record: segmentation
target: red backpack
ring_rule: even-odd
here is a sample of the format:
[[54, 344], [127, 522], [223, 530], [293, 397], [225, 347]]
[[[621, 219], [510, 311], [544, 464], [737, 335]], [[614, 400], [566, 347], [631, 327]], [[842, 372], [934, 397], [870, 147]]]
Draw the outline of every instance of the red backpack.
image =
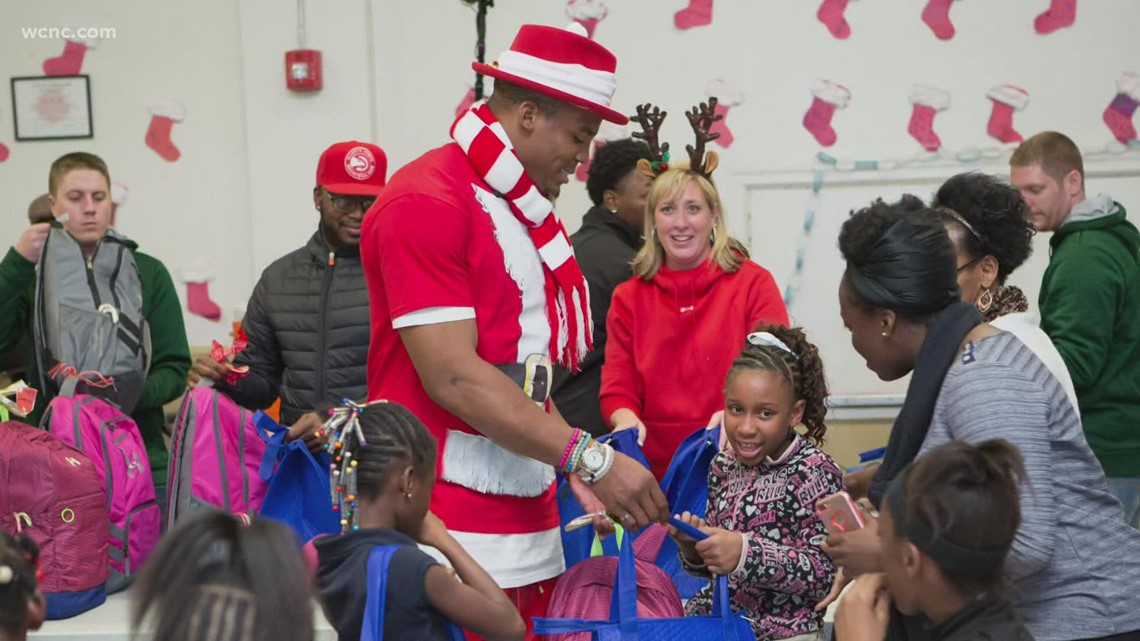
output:
[[82, 613], [104, 603], [105, 585], [109, 575], [107, 530], [108, 522], [102, 479], [85, 454], [65, 444], [47, 432], [19, 422], [0, 422], [0, 528], [14, 535], [27, 534], [40, 548], [40, 569], [44, 576], [39, 586], [47, 601], [47, 619], [63, 619]]
[[[560, 577], [551, 596], [547, 619], [580, 619], [604, 621], [610, 619], [613, 590], [617, 574], [618, 558], [614, 556], [593, 556], [576, 564]], [[654, 563], [667, 536], [667, 527], [657, 524], [641, 532], [632, 544], [636, 562], [637, 590], [637, 615], [641, 618], [677, 618], [685, 616], [677, 588], [669, 575]], [[549, 634], [546, 638], [557, 641], [590, 641], [591, 632], [561, 634]]]

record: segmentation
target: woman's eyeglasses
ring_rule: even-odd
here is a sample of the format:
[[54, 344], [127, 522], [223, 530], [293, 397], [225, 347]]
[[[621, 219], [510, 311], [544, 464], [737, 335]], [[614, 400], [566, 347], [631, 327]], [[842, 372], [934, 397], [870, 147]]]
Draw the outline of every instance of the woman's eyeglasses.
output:
[[962, 272], [976, 263], [982, 258], [980, 256], [969, 261], [962, 265], [957, 268], [957, 272]]
[[362, 212], [367, 212], [374, 203], [376, 199], [375, 197], [355, 197], [334, 195], [327, 191], [322, 189], [331, 202], [333, 208], [337, 213], [344, 214], [349, 214], [354, 212], [358, 206]]

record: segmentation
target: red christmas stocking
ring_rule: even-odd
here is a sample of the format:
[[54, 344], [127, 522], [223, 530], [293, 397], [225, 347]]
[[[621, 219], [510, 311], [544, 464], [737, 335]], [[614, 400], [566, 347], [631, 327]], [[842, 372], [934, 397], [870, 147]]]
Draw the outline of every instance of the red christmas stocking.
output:
[[733, 144], [734, 137], [728, 126], [727, 121], [729, 110], [743, 103], [744, 99], [743, 93], [732, 86], [725, 80], [720, 77], [709, 82], [705, 89], [708, 96], [717, 98], [718, 102], [715, 108], [715, 114], [725, 117], [714, 122], [710, 129], [710, 133], [719, 133], [720, 137], [713, 142], [727, 149]]
[[837, 135], [832, 126], [831, 121], [833, 115], [836, 110], [845, 108], [851, 99], [851, 93], [847, 88], [834, 82], [820, 79], [812, 87], [813, 102], [803, 120], [803, 125], [815, 138], [820, 145], [827, 147], [833, 146], [837, 139]]
[[704, 26], [711, 24], [713, 8], [713, 0], [689, 0], [689, 5], [685, 8], [675, 13], [674, 18], [674, 23], [677, 29], [684, 30]]
[[0, 143], [0, 163], [4, 162], [8, 159], [10, 155], [10, 151], [8, 147], [2, 143]]
[[1037, 16], [1034, 23], [1035, 29], [1039, 34], [1045, 35], [1064, 27], [1070, 26], [1075, 23], [1076, 0], [1051, 0], [1051, 5], [1047, 10]]
[[950, 5], [955, 0], [929, 0], [922, 13], [922, 19], [940, 40], [949, 40], [955, 35], [955, 29], [949, 18]]
[[566, 15], [586, 28], [587, 37], [593, 39], [595, 31], [598, 25], [608, 14], [608, 9], [605, 0], [568, 0], [565, 9]]
[[1029, 98], [1028, 94], [1024, 89], [1008, 84], [992, 87], [986, 95], [992, 102], [993, 106], [986, 133], [1004, 143], [1022, 143], [1023, 137], [1014, 129], [1013, 118], [1014, 112], [1023, 110], [1027, 106]]
[[852, 31], [844, 16], [849, 0], [824, 0], [817, 12], [817, 18], [825, 25], [835, 38], [840, 39], [847, 39]]
[[152, 116], [145, 138], [147, 146], [151, 148], [161, 157], [169, 162], [176, 162], [180, 157], [181, 153], [171, 140], [171, 133], [174, 122], [182, 122], [186, 111], [181, 104], [171, 101], [160, 101], [146, 105]]
[[86, 43], [66, 40], [64, 50], [60, 56], [48, 59], [43, 62], [42, 67], [44, 74], [50, 76], [57, 76], [76, 75], [80, 74], [87, 47]]
[[471, 108], [475, 101], [474, 87], [468, 87], [467, 91], [456, 108], [455, 114], [456, 120], [465, 113], [465, 112]]
[[583, 183], [587, 182], [589, 175], [589, 170], [593, 159], [597, 153], [606, 143], [606, 141], [595, 139], [593, 144], [592, 151], [590, 158], [587, 162], [580, 164], [577, 168], [575, 174], [576, 178]]
[[911, 118], [908, 127], [908, 133], [914, 138], [928, 151], [937, 151], [941, 146], [940, 139], [933, 129], [933, 121], [936, 113], [949, 107], [950, 97], [948, 91], [932, 86], [919, 84], [912, 87], [908, 97], [913, 106]]
[[1137, 132], [1133, 124], [1133, 117], [1140, 102], [1140, 76], [1133, 72], [1125, 72], [1117, 81], [1118, 93], [1103, 114], [1103, 119], [1117, 140], [1126, 145], [1133, 141], [1137, 140]]

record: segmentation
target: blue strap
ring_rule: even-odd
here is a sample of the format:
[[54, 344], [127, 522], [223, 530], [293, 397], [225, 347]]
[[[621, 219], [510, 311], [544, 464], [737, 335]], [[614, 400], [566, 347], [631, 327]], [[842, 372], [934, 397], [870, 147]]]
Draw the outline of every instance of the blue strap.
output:
[[[718, 575], [715, 580], [713, 599], [713, 612], [726, 621], [726, 626], [730, 625], [729, 620], [733, 617], [729, 600], [727, 575]], [[695, 527], [674, 517], [670, 517], [669, 523], [681, 532], [697, 541], [707, 539], [708, 535]]]
[[367, 590], [366, 603], [362, 622], [361, 641], [383, 641], [383, 635], [385, 612], [387, 578], [391, 559], [398, 547], [397, 545], [377, 546], [370, 554], [367, 569]]
[[258, 435], [267, 444], [259, 470], [259, 476], [264, 481], [269, 481], [285, 450], [286, 444], [285, 439], [289, 431], [259, 409], [252, 417]]

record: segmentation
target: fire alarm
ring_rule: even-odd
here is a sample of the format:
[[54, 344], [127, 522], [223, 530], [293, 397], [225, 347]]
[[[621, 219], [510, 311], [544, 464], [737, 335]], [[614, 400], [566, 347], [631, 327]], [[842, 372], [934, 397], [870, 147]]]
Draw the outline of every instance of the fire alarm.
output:
[[317, 91], [322, 89], [322, 71], [321, 52], [317, 50], [301, 49], [285, 52], [285, 68], [287, 88], [294, 91]]

